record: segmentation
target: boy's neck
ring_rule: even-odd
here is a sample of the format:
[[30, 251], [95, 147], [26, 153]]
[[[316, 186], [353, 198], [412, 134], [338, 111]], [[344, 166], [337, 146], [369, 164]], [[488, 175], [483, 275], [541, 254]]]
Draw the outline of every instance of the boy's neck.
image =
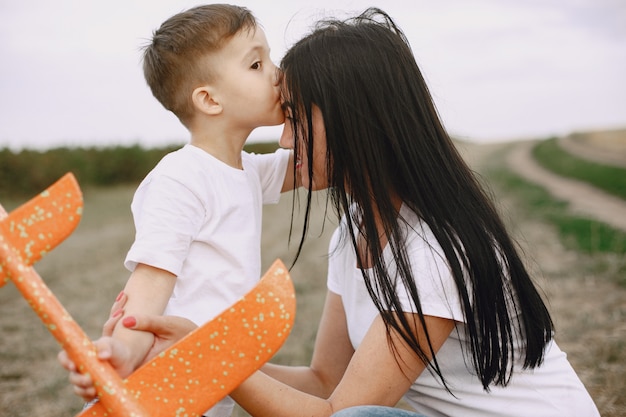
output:
[[248, 135], [242, 134], [237, 135], [233, 134], [227, 134], [223, 132], [217, 133], [208, 133], [210, 132], [197, 133], [191, 132], [190, 144], [205, 151], [217, 159], [230, 166], [237, 169], [243, 169], [241, 157], [241, 153]]

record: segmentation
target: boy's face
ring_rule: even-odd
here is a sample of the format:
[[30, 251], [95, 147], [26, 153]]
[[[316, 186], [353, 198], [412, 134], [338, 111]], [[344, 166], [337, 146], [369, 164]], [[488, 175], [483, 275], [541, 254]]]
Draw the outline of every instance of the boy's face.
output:
[[271, 60], [269, 55], [270, 51], [263, 29], [257, 28], [253, 31], [242, 30], [230, 39], [223, 48], [212, 56], [211, 60], [216, 76], [215, 80], [212, 84], [217, 93], [223, 108], [223, 114], [227, 117], [234, 128], [253, 129], [260, 126], [269, 126], [282, 124], [284, 120], [284, 115], [281, 107], [277, 68]]

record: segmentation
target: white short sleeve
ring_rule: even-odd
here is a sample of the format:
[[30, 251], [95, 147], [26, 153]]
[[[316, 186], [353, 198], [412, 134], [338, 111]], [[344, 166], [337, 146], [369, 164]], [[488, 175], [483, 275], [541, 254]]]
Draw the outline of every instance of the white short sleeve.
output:
[[253, 169], [259, 176], [259, 180], [263, 195], [263, 204], [270, 204], [277, 203], [280, 197], [280, 192], [286, 175], [290, 175], [286, 171], [291, 151], [280, 148], [273, 153], [265, 154], [259, 154], [243, 153], [243, 161], [245, 169]]

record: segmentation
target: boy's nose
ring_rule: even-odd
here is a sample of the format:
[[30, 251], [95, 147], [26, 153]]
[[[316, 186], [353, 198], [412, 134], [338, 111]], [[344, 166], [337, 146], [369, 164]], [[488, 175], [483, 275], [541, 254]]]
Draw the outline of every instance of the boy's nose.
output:
[[293, 149], [293, 137], [290, 120], [285, 120], [285, 121], [282, 133], [279, 139], [279, 143], [280, 147], [287, 149]]
[[273, 85], [278, 86], [280, 82], [281, 78], [281, 71], [279, 67], [274, 66], [274, 74]]

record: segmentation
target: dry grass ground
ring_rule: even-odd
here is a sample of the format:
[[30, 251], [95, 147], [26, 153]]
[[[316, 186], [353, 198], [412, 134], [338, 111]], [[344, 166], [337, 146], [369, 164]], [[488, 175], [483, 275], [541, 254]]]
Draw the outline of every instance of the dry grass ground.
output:
[[[617, 287], [604, 277], [603, 264], [611, 262], [610, 257], [588, 256], [565, 250], [558, 240], [556, 233], [547, 225], [538, 223], [526, 214], [516, 212], [515, 200], [510, 196], [498, 195], [501, 207], [524, 248], [529, 262], [547, 296], [557, 327], [557, 339], [593, 396], [604, 417], [626, 416], [626, 406], [623, 396], [626, 374], [623, 352], [626, 339], [626, 290]], [[37, 270], [68, 310], [91, 337], [97, 337], [112, 301], [123, 286], [128, 275], [121, 264], [133, 236], [132, 225], [128, 208], [134, 187], [120, 187], [108, 189], [86, 190], [84, 217], [76, 232], [62, 245], [36, 266]], [[71, 392], [65, 373], [56, 362], [57, 344], [10, 282], [0, 290], [0, 416], [22, 417], [29, 416], [63, 417], [75, 415], [82, 404]], [[298, 295], [298, 310], [295, 329], [276, 360], [283, 363], [296, 364], [306, 363], [310, 355], [325, 291], [326, 253], [328, 238], [335, 225], [329, 224], [322, 230], [322, 208], [316, 213], [304, 254], [292, 272]], [[267, 266], [277, 256], [289, 264], [292, 255], [287, 246], [292, 199], [287, 195], [281, 204], [266, 208], [264, 221], [263, 263]], [[490, 151], [489, 146], [467, 148], [469, 160], [479, 166], [479, 154]], [[296, 227], [293, 247], [300, 233]], [[16, 202], [5, 202], [5, 206], [14, 207]]]

